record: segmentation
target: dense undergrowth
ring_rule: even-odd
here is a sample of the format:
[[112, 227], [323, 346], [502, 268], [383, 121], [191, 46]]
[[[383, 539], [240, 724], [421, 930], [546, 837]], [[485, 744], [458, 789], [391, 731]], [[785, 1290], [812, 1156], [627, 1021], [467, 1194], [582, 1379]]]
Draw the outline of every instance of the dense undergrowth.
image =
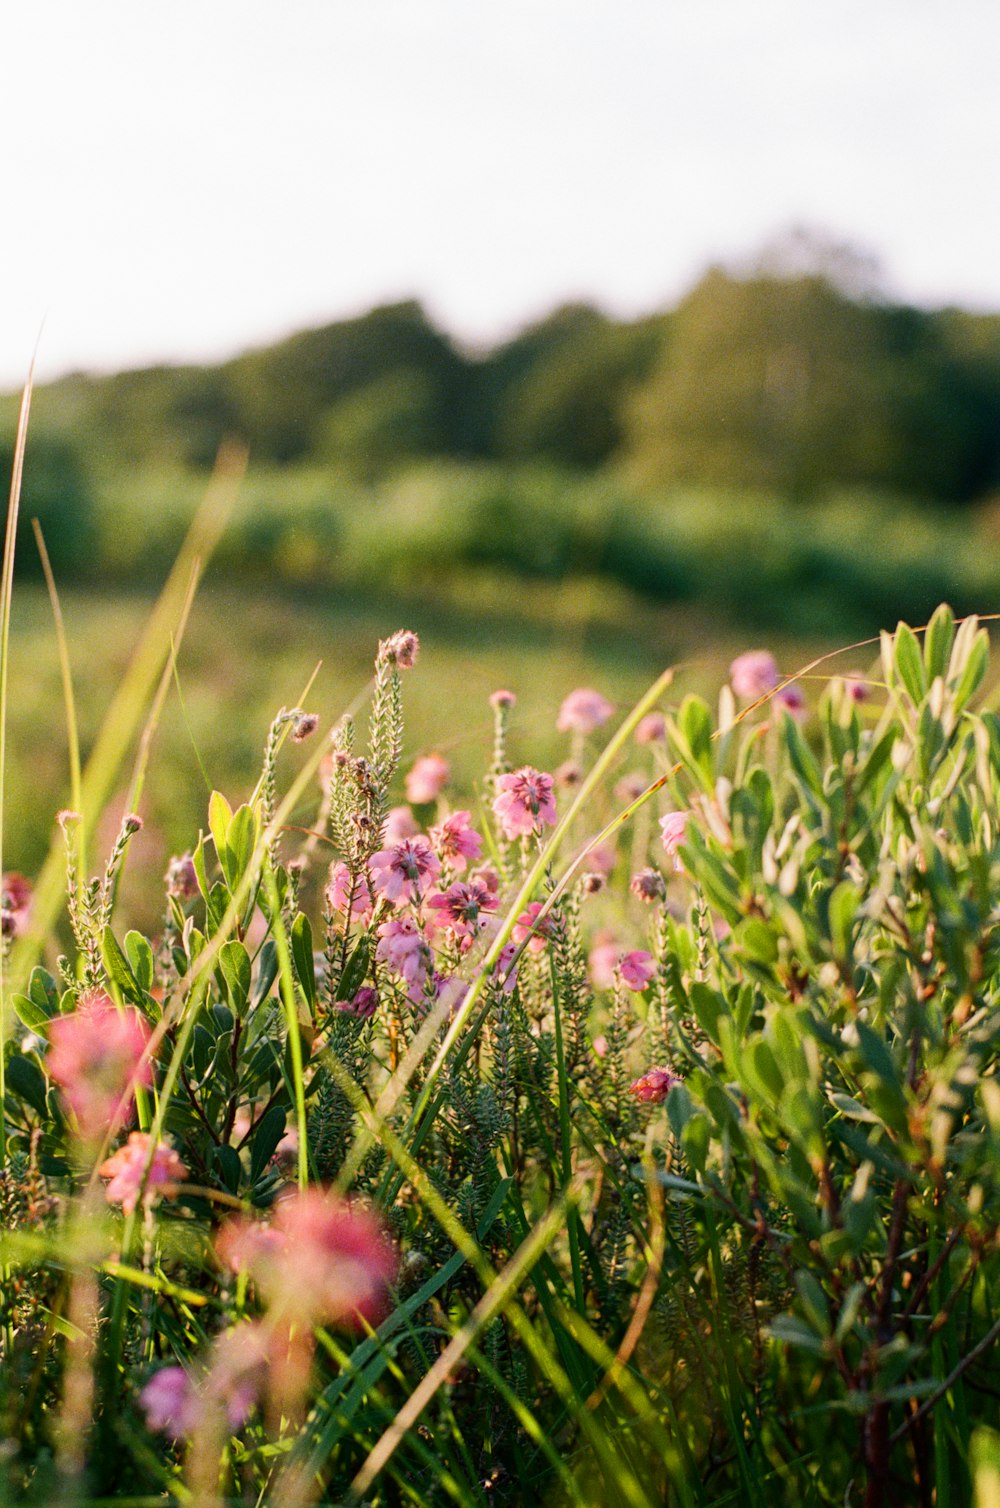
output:
[[[1, 1436], [7, 1502], [721, 1505], [963, 1504], [997, 1472], [995, 1420], [1000, 1127], [998, 963], [1000, 719], [978, 703], [988, 664], [986, 631], [941, 609], [921, 640], [906, 627], [883, 639], [880, 672], [860, 679], [849, 662], [782, 684], [769, 655], [742, 656], [717, 704], [673, 696], [666, 672], [601, 746], [613, 709], [586, 687], [562, 703], [565, 762], [552, 775], [510, 757], [511, 693], [492, 696], [493, 736], [473, 801], [453, 808], [443, 759], [403, 760], [403, 691], [421, 673], [415, 636], [397, 633], [379, 645], [365, 728], [354, 711], [324, 731], [305, 703], [274, 718], [255, 792], [238, 808], [213, 793], [203, 834], [169, 866], [162, 924], [150, 938], [115, 922], [143, 827], [127, 816], [95, 881], [87, 775], [77, 787], [80, 811], [60, 813], [73, 947], [55, 958], [46, 879], [34, 898], [6, 879]], [[282, 795], [290, 740], [313, 751]]]

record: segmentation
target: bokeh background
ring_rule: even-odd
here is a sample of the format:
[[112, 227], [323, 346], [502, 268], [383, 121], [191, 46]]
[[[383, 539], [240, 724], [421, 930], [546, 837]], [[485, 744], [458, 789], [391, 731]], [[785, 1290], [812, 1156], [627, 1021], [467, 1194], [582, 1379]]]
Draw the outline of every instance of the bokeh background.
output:
[[[38, 375], [25, 473], [13, 639], [5, 864], [33, 872], [67, 795], [66, 740], [53, 627], [29, 520], [40, 519], [62, 599], [86, 753], [226, 440], [247, 446], [247, 480], [199, 592], [154, 750], [135, 903], [140, 918], [170, 852], [188, 845], [203, 819], [207, 780], [238, 800], [252, 787], [268, 722], [323, 662], [309, 700], [330, 719], [359, 691], [378, 638], [403, 625], [422, 633], [423, 662], [410, 684], [409, 756], [438, 747], [470, 800], [490, 744], [489, 692], [502, 684], [517, 691], [516, 749], [541, 764], [565, 757], [553, 712], [574, 685], [591, 683], [624, 708], [665, 665], [678, 662], [684, 685], [714, 689], [739, 650], [767, 645], [786, 668], [950, 601], [958, 612], [995, 610], [1000, 582], [1000, 204], [993, 179], [1000, 115], [995, 79], [1000, 21], [988, 3], [905, 0], [834, 4], [555, 0], [468, 7], [457, 0], [123, 5], [39, 0], [7, 19], [11, 82], [2, 99], [7, 231], [0, 302], [0, 470], [10, 472], [20, 382], [38, 337]], [[873, 650], [857, 650], [843, 668], [874, 663]]]

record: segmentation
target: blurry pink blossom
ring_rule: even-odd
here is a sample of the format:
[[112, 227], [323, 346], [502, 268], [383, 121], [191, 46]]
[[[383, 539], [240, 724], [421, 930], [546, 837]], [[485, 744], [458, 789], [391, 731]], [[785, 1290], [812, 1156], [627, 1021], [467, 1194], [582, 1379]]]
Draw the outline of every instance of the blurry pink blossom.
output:
[[614, 869], [617, 859], [617, 852], [613, 842], [608, 842], [595, 845], [586, 853], [584, 862], [587, 868], [596, 873], [606, 877], [610, 875]]
[[641, 744], [646, 744], [666, 740], [666, 722], [663, 713], [653, 711], [647, 714], [642, 718], [636, 727], [634, 734], [635, 742]]
[[413, 804], [424, 804], [435, 801], [450, 776], [450, 764], [438, 753], [432, 753], [418, 758], [405, 777], [405, 784], [407, 801]]
[[776, 703], [792, 716], [796, 721], [800, 721], [806, 714], [806, 701], [803, 691], [795, 684], [790, 684], [783, 687], [775, 696]]
[[614, 940], [604, 936], [593, 945], [588, 956], [588, 965], [591, 982], [595, 989], [609, 989], [613, 987], [616, 966], [621, 953], [620, 947]]
[[0, 910], [4, 935], [15, 937], [21, 936], [26, 929], [30, 913], [33, 891], [32, 883], [22, 874], [16, 871], [5, 873], [2, 877], [2, 895], [0, 895]]
[[194, 1381], [186, 1369], [178, 1364], [159, 1368], [149, 1379], [139, 1394], [139, 1401], [145, 1415], [147, 1427], [151, 1430], [169, 1435], [176, 1439], [184, 1438], [194, 1431], [202, 1414], [202, 1407]]
[[607, 1037], [603, 1034], [597, 1034], [592, 1041], [592, 1048], [596, 1056], [600, 1059], [606, 1057], [608, 1049]]
[[635, 874], [630, 881], [630, 891], [647, 904], [666, 898], [666, 883], [662, 874], [656, 869], [652, 867], [647, 867]]
[[[148, 1133], [136, 1131], [130, 1134], [128, 1141], [103, 1163], [98, 1170], [101, 1176], [110, 1180], [105, 1191], [108, 1203], [121, 1205], [126, 1215], [131, 1214], [137, 1203], [152, 1143]], [[143, 1198], [145, 1206], [151, 1206], [161, 1194], [169, 1197], [176, 1193], [176, 1185], [184, 1180], [187, 1171], [175, 1150], [168, 1143], [159, 1143], [153, 1152]]]
[[494, 973], [500, 982], [500, 988], [504, 994], [512, 994], [517, 982], [517, 969], [514, 965], [514, 960], [518, 950], [517, 942], [511, 941], [504, 945], [499, 954], [494, 969]]
[[417, 836], [421, 830], [408, 804], [391, 807], [386, 817], [383, 832], [383, 840], [388, 847], [409, 838]]
[[780, 679], [777, 665], [773, 656], [767, 651], [757, 650], [747, 652], [735, 659], [730, 666], [730, 675], [733, 689], [737, 696], [752, 701], [765, 695], [776, 687]]
[[490, 696], [489, 700], [494, 709], [499, 710], [509, 710], [515, 706], [517, 699], [514, 693], [506, 689], [501, 688], [494, 691]]
[[690, 814], [687, 812], [673, 811], [660, 818], [661, 839], [666, 855], [674, 860], [674, 866], [677, 871], [682, 870], [678, 851], [685, 838], [686, 825]]
[[218, 1249], [224, 1262], [248, 1270], [269, 1308], [291, 1324], [332, 1323], [354, 1329], [362, 1323], [376, 1324], [385, 1307], [388, 1290], [398, 1268], [397, 1254], [373, 1211], [314, 1186], [297, 1192], [277, 1204], [266, 1241], [247, 1239], [250, 1222], [241, 1216], [227, 1225], [220, 1234]]
[[408, 983], [423, 982], [429, 970], [431, 961], [428, 946], [414, 919], [408, 915], [382, 924], [378, 930], [380, 940], [376, 949], [376, 958], [401, 975]]
[[373, 902], [369, 886], [364, 874], [359, 873], [352, 878], [348, 865], [342, 861], [338, 861], [331, 866], [326, 895], [332, 910], [346, 915], [350, 914], [351, 921], [363, 925], [370, 919], [373, 911]]
[[379, 644], [378, 659], [394, 663], [401, 669], [410, 669], [415, 665], [419, 651], [419, 638], [415, 632], [400, 629]]
[[646, 989], [657, 971], [657, 966], [651, 954], [644, 950], [633, 950], [622, 955], [618, 965], [623, 983], [632, 991], [641, 992]]
[[614, 707], [603, 695], [591, 688], [578, 688], [570, 693], [562, 703], [556, 725], [558, 731], [573, 731], [588, 734], [603, 726], [613, 713]]
[[502, 775], [497, 780], [498, 793], [493, 802], [493, 809], [506, 837], [510, 839], [540, 831], [544, 825], [555, 825], [557, 818], [552, 776], [527, 765], [515, 772]]
[[387, 900], [394, 904], [413, 899], [419, 901], [421, 881], [438, 875], [440, 864], [426, 837], [419, 835], [395, 844], [374, 854], [369, 862], [373, 887]]
[[665, 1100], [671, 1088], [682, 1081], [678, 1077], [665, 1068], [654, 1067], [630, 1085], [629, 1091], [638, 1101], [646, 1103], [660, 1103]]
[[474, 861], [480, 857], [484, 841], [480, 834], [472, 829], [469, 810], [455, 811], [430, 829], [430, 841], [442, 864], [461, 874], [466, 869], [468, 860]]
[[557, 921], [551, 911], [538, 921], [544, 902], [533, 902], [517, 917], [512, 934], [513, 940], [518, 947], [530, 937], [527, 946], [527, 951], [536, 954], [544, 950], [556, 931]]
[[868, 700], [871, 694], [869, 685], [862, 672], [856, 670], [845, 673], [844, 680], [845, 688], [849, 697], [856, 703], [862, 703]]
[[627, 773], [619, 779], [614, 788], [615, 800], [625, 805], [630, 804], [641, 796], [651, 782], [646, 775], [637, 771]]
[[152, 1069], [144, 1054], [151, 1030], [138, 1012], [130, 1007], [119, 1010], [105, 993], [96, 989], [82, 996], [77, 1011], [54, 1018], [48, 1028], [50, 1047], [46, 1061], [47, 1070], [76, 1118], [83, 1136], [88, 1140], [105, 1134], [116, 1115], [120, 1125], [130, 1115], [136, 1086], [152, 1083]]

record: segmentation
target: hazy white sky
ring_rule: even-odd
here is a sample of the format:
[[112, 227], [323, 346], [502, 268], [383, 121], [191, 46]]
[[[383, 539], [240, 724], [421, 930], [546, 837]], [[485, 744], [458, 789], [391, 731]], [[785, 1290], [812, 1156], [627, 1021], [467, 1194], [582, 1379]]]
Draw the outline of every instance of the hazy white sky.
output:
[[12, 0], [3, 11], [0, 104], [3, 186], [0, 383], [20, 381], [43, 313], [42, 372], [216, 356], [389, 299], [414, 294], [466, 339], [490, 339], [570, 296], [592, 297], [621, 313], [637, 313], [677, 298], [711, 257], [738, 257], [795, 220], [820, 225], [879, 254], [894, 292], [925, 302], [955, 301], [1000, 310], [1000, 89], [1000, 7], [991, 0], [298, 0]]

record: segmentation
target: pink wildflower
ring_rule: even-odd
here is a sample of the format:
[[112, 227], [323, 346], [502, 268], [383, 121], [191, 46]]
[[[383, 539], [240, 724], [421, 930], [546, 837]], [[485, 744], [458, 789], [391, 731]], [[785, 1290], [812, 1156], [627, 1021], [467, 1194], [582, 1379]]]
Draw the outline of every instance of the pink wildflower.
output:
[[419, 834], [420, 828], [409, 806], [400, 805], [389, 809], [383, 831], [383, 840], [388, 847]]
[[430, 968], [430, 954], [427, 944], [414, 919], [408, 915], [382, 924], [378, 930], [380, 940], [376, 949], [376, 958], [401, 975], [410, 984], [417, 982], [422, 983]]
[[554, 773], [554, 783], [561, 788], [571, 789], [579, 785], [583, 777], [583, 768], [579, 761], [571, 759], [559, 764]]
[[782, 688], [776, 695], [775, 701], [798, 722], [806, 715], [806, 699], [801, 689], [796, 684], [790, 684]]
[[484, 878], [474, 876], [467, 882], [454, 882], [447, 891], [430, 896], [427, 907], [439, 913], [434, 925], [450, 928], [458, 935], [471, 938], [486, 924], [486, 914], [496, 910], [497, 898], [495, 886], [492, 890]]
[[615, 970], [621, 951], [617, 943], [605, 935], [592, 947], [588, 956], [588, 965], [591, 982], [596, 990], [613, 988]]
[[419, 638], [415, 632], [403, 630], [393, 633], [390, 637], [379, 644], [378, 659], [394, 663], [401, 669], [410, 669], [415, 665], [419, 651]]
[[734, 692], [739, 697], [753, 701], [765, 695], [776, 687], [780, 679], [776, 661], [768, 651], [748, 651], [735, 659], [730, 666], [730, 676]]
[[361, 986], [349, 1000], [337, 1000], [333, 1007], [343, 1014], [353, 1016], [360, 1020], [370, 1020], [375, 1013], [378, 1002], [377, 990], [370, 986]]
[[538, 918], [544, 903], [540, 902], [532, 902], [522, 914], [518, 916], [513, 929], [513, 940], [518, 947], [530, 937], [527, 943], [527, 951], [536, 954], [542, 952], [557, 930], [557, 919], [550, 911], [540, 922]]
[[671, 1088], [682, 1081], [668, 1070], [660, 1067], [654, 1067], [630, 1085], [629, 1092], [640, 1102], [658, 1104], [665, 1100]]
[[614, 788], [614, 795], [616, 800], [623, 804], [629, 804], [642, 795], [650, 783], [646, 775], [637, 771], [633, 771], [626, 774], [619, 779]]
[[646, 744], [666, 740], [666, 723], [663, 713], [653, 711], [644, 716], [637, 725], [634, 734], [635, 741], [639, 744]]
[[2, 876], [2, 895], [0, 895], [0, 908], [3, 920], [3, 930], [6, 935], [16, 937], [21, 936], [26, 929], [30, 912], [33, 890], [31, 883], [24, 875], [18, 872], [8, 872]]
[[556, 723], [557, 730], [562, 732], [573, 731], [588, 734], [603, 726], [613, 713], [614, 707], [603, 695], [591, 688], [578, 688], [569, 694], [562, 703]]
[[293, 722], [291, 736], [294, 742], [303, 742], [315, 733], [319, 725], [319, 716], [315, 713], [300, 712]]
[[371, 917], [373, 910], [373, 902], [369, 886], [364, 874], [359, 873], [352, 878], [348, 865], [341, 860], [331, 866], [329, 883], [326, 890], [327, 899], [332, 910], [350, 916], [352, 921], [364, 925]]
[[623, 954], [619, 960], [618, 965], [623, 983], [633, 992], [641, 992], [646, 989], [656, 973], [657, 967], [655, 961], [650, 953], [644, 950], [635, 950]]
[[167, 894], [181, 901], [189, 900], [198, 894], [198, 880], [192, 856], [189, 852], [181, 856], [171, 858], [164, 878], [167, 889]]
[[856, 703], [866, 702], [870, 696], [870, 688], [865, 677], [858, 671], [850, 671], [845, 674], [844, 681], [848, 696]]
[[119, 1011], [105, 993], [93, 990], [82, 997], [78, 1011], [54, 1018], [48, 1028], [50, 1047], [46, 1061], [47, 1070], [77, 1120], [82, 1134], [87, 1140], [103, 1135], [117, 1114], [120, 1123], [129, 1117], [136, 1085], [152, 1083], [152, 1067], [143, 1055], [151, 1032], [142, 1017], [132, 1007]]
[[245, 1423], [264, 1391], [271, 1353], [270, 1338], [260, 1323], [244, 1323], [220, 1333], [213, 1346], [211, 1366], [203, 1386], [207, 1398], [222, 1405], [230, 1429], [237, 1430]]
[[405, 777], [406, 796], [408, 802], [415, 804], [425, 804], [435, 800], [450, 777], [450, 764], [438, 753], [432, 753], [418, 758]]
[[151, 1430], [169, 1435], [176, 1439], [184, 1438], [195, 1430], [203, 1411], [194, 1381], [186, 1369], [178, 1364], [159, 1368], [150, 1378], [140, 1392], [139, 1401], [145, 1415], [147, 1427]]
[[348, 1202], [315, 1186], [279, 1201], [265, 1241], [245, 1239], [252, 1223], [242, 1218], [229, 1223], [221, 1235], [217, 1248], [231, 1266], [234, 1257], [249, 1271], [269, 1307], [290, 1322], [339, 1324], [353, 1329], [362, 1322], [375, 1323], [384, 1310], [389, 1285], [397, 1274], [398, 1256], [374, 1213], [356, 1202]]
[[413, 899], [419, 902], [421, 881], [439, 874], [440, 864], [425, 836], [418, 835], [379, 851], [372, 856], [370, 866], [373, 887], [387, 900], [393, 904]]
[[497, 781], [498, 794], [493, 801], [493, 809], [507, 839], [539, 832], [544, 825], [555, 825], [557, 818], [552, 776], [525, 765], [518, 771], [500, 776]]
[[454, 812], [430, 829], [430, 839], [433, 847], [443, 865], [459, 873], [465, 871], [468, 861], [476, 861], [482, 853], [483, 840], [480, 834], [472, 829], [470, 811], [465, 810]]
[[[150, 1152], [151, 1138], [146, 1132], [131, 1132], [127, 1142], [102, 1164], [98, 1170], [101, 1176], [110, 1180], [105, 1192], [108, 1203], [121, 1204], [125, 1214], [131, 1214], [135, 1208]], [[176, 1185], [184, 1179], [187, 1171], [175, 1150], [166, 1143], [160, 1143], [155, 1148], [145, 1183], [144, 1202], [148, 1207], [162, 1194], [169, 1197], [176, 1193]]]
[[500, 952], [494, 967], [494, 973], [504, 994], [511, 994], [516, 986], [517, 980], [517, 969], [514, 963], [518, 950], [518, 944], [512, 941], [504, 945]]
[[673, 859], [675, 870], [680, 871], [682, 867], [679, 857], [678, 851], [685, 838], [685, 834], [689, 813], [674, 811], [667, 814], [660, 819], [662, 845], [668, 857]]
[[514, 693], [506, 689], [498, 689], [491, 694], [489, 699], [491, 704], [495, 710], [509, 710], [515, 706], [517, 699]]
[[592, 1040], [591, 1046], [594, 1053], [599, 1059], [605, 1058], [608, 1050], [608, 1043], [605, 1034], [598, 1034]]
[[654, 868], [650, 867], [644, 869], [633, 876], [630, 883], [630, 891], [647, 904], [666, 898], [666, 885], [663, 875]]
[[616, 847], [612, 842], [594, 845], [586, 854], [585, 861], [589, 869], [605, 877], [611, 874], [614, 869], [617, 859]]

